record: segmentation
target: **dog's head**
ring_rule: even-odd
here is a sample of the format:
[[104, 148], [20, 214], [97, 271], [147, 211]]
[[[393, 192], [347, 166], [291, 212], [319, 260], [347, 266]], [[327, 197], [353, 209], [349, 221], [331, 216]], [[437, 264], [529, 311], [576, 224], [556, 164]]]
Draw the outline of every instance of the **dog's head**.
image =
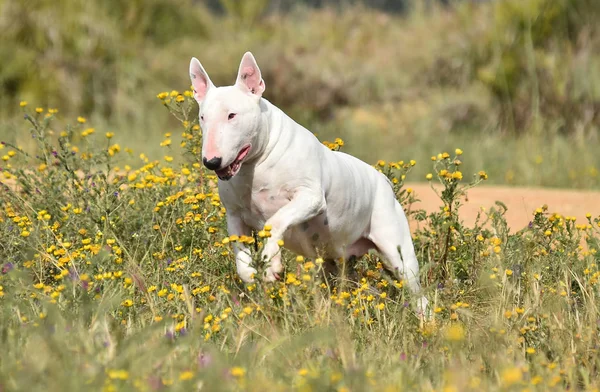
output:
[[189, 72], [194, 92], [194, 96], [199, 105], [199, 117], [203, 135], [202, 158], [204, 164], [209, 170], [214, 170], [221, 180], [228, 180], [237, 174], [245, 160], [252, 156], [253, 147], [257, 142], [261, 119], [260, 99], [265, 89], [265, 85], [256, 61], [251, 53], [247, 51], [244, 55], [240, 64], [236, 83], [232, 86], [222, 87], [215, 87], [201, 64], [195, 57], [191, 59]]

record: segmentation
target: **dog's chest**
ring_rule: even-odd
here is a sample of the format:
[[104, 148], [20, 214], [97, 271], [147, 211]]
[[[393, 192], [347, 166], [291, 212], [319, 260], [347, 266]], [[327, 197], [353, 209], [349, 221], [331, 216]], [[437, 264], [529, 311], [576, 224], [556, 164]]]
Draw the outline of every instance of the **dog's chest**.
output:
[[292, 199], [293, 193], [286, 189], [280, 189], [265, 187], [254, 187], [254, 189], [246, 188], [247, 192], [241, 192], [237, 189], [228, 189], [222, 197], [226, 208], [231, 209], [237, 213], [242, 219], [245, 224], [254, 229], [261, 230], [264, 226], [265, 222]]

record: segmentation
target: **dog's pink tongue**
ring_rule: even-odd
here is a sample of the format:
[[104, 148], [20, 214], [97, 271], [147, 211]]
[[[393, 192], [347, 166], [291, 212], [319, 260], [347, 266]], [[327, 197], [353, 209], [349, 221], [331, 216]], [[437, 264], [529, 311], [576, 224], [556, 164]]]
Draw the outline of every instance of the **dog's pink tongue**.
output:
[[250, 147], [248, 146], [241, 150], [236, 159], [237, 162], [239, 162], [242, 160], [243, 160], [250, 150]]

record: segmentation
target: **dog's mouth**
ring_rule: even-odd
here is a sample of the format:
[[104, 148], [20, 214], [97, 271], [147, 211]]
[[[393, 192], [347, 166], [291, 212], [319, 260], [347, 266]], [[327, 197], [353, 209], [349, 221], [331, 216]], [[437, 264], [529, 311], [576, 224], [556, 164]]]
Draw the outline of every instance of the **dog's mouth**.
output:
[[242, 148], [233, 162], [227, 166], [221, 169], [215, 170], [216, 175], [217, 174], [218, 178], [225, 181], [229, 180], [237, 174], [241, 167], [243, 161], [250, 151], [251, 145], [247, 145]]

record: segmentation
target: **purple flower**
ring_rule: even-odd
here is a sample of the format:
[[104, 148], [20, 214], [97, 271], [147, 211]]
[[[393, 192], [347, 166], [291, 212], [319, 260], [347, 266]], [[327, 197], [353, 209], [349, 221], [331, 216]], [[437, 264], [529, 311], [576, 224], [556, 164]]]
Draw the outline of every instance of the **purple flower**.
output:
[[201, 368], [205, 368], [209, 366], [212, 362], [212, 356], [209, 354], [200, 353], [198, 356], [198, 367]]
[[400, 361], [404, 361], [408, 358], [407, 357], [406, 353], [402, 352], [400, 355]]
[[150, 376], [148, 379], [148, 383], [151, 389], [155, 390], [159, 390], [162, 389], [163, 385], [161, 380], [160, 377], [156, 376]]
[[3, 274], [6, 274], [14, 268], [13, 264], [9, 262], [10, 263], [7, 263], [3, 266], [2, 271]]

